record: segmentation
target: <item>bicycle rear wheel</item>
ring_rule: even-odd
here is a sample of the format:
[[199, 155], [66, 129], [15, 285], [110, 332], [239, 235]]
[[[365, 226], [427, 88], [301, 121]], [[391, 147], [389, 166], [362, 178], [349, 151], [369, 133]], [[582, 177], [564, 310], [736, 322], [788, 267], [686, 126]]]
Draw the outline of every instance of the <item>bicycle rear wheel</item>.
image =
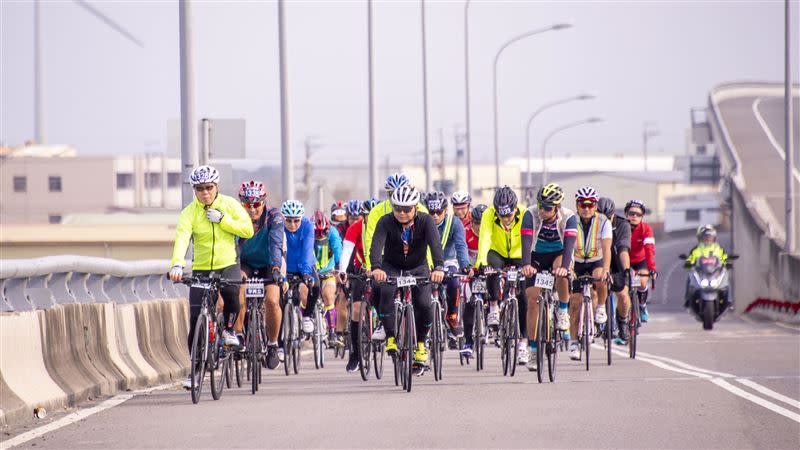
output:
[[215, 339], [210, 345], [209, 358], [207, 362], [208, 369], [210, 372], [210, 382], [212, 397], [215, 401], [221, 398], [224, 385], [224, 369], [226, 368], [224, 364], [227, 358], [223, 359], [220, 354], [223, 350], [219, 344], [223, 328], [223, 314], [218, 314], [214, 324], [215, 330]]
[[441, 319], [442, 315], [441, 311], [441, 307], [438, 303], [434, 303], [432, 307], [433, 311], [433, 320], [431, 332], [431, 346], [433, 362], [434, 381], [440, 381], [441, 377], [440, 369], [441, 369], [441, 334], [443, 325]]
[[612, 298], [610, 295], [607, 300], [605, 305], [607, 316], [605, 342], [607, 353], [607, 365], [611, 366], [612, 362], [613, 331], [616, 322], [615, 313], [615, 309], [613, 306]]
[[537, 379], [539, 383], [543, 383], [544, 359], [544, 355], [547, 350], [546, 348], [550, 335], [550, 330], [548, 318], [550, 317], [549, 310], [549, 302], [546, 301], [544, 297], [539, 297], [539, 314], [538, 318], [539, 322], [537, 328], [537, 356]]
[[635, 292], [632, 296], [631, 305], [631, 317], [629, 321], [629, 357], [634, 360], [636, 356], [638, 332], [640, 319], [640, 308], [638, 296]]
[[475, 358], [475, 363], [476, 371], [481, 371], [483, 368], [483, 360], [484, 342], [486, 331], [483, 303], [479, 298], [475, 302], [474, 314], [475, 316], [473, 330], [473, 343]]
[[284, 306], [282, 316], [282, 327], [281, 331], [283, 343], [284, 357], [284, 367], [285, 375], [289, 376], [292, 363], [292, 353], [293, 341], [292, 326], [294, 321], [292, 313], [293, 307], [292, 303], [287, 301], [287, 302]]
[[359, 369], [362, 380], [367, 381], [369, 376], [370, 368], [370, 360], [372, 356], [372, 325], [371, 308], [367, 302], [362, 302], [360, 307], [358, 334], [352, 344], [358, 346], [359, 354], [359, 361], [360, 365]]
[[562, 332], [556, 329], [557, 317], [557, 308], [559, 307], [553, 304], [550, 308], [549, 314], [550, 316], [550, 329], [547, 343], [546, 344], [546, 353], [548, 365], [548, 375], [550, 382], [554, 382], [556, 374], [556, 365], [562, 334]]
[[191, 365], [190, 369], [191, 389], [191, 400], [195, 404], [199, 402], [203, 381], [205, 374], [205, 365], [207, 354], [207, 348], [209, 336], [208, 333], [208, 317], [204, 314], [200, 314], [196, 322], [191, 353]]
[[514, 377], [518, 361], [518, 353], [519, 351], [518, 346], [520, 334], [519, 325], [519, 319], [518, 302], [516, 298], [510, 304], [510, 315], [508, 324], [510, 328], [509, 331], [509, 340], [507, 348], [509, 349], [509, 368], [510, 376]]
[[323, 356], [324, 351], [323, 344], [323, 335], [324, 331], [322, 326], [324, 319], [324, 312], [319, 307], [315, 305], [314, 310], [314, 329], [312, 338], [314, 354], [314, 360], [316, 369], [320, 369], [323, 368]]

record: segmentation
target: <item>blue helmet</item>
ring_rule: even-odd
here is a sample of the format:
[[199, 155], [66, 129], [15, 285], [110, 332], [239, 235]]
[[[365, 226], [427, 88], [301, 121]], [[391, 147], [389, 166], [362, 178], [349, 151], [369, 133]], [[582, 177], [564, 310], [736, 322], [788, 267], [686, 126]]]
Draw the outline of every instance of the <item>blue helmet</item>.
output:
[[357, 216], [361, 203], [360, 201], [356, 199], [351, 199], [347, 204], [346, 211], [348, 216]]
[[410, 185], [410, 181], [408, 179], [404, 174], [395, 173], [386, 178], [385, 187], [384, 187], [386, 191], [393, 191], [403, 186]]
[[286, 200], [282, 205], [281, 209], [281, 213], [286, 217], [290, 217], [294, 218], [299, 217], [303, 217], [305, 213], [305, 209], [303, 204], [297, 200]]

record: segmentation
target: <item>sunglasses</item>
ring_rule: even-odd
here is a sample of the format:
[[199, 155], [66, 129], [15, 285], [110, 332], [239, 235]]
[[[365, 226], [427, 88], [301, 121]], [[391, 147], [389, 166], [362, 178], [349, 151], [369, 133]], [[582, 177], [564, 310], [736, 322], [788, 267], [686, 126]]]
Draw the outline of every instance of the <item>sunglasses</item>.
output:
[[636, 212], [632, 211], [630, 211], [626, 213], [626, 216], [631, 217], [641, 217], [644, 215], [641, 213]]
[[595, 202], [588, 201], [586, 202], [582, 202], [578, 204], [579, 207], [583, 209], [590, 209], [596, 207], [597, 203]]
[[243, 202], [243, 206], [246, 208], [251, 209], [256, 209], [262, 206], [263, 204], [263, 202], [251, 202], [253, 203], [247, 202]]
[[300, 218], [288, 218], [284, 220], [288, 223], [292, 223], [292, 224], [296, 223], [300, 223], [302, 219]]
[[400, 213], [404, 213], [408, 214], [412, 211], [414, 207], [412, 206], [394, 206], [393, 208], [395, 212]]
[[538, 207], [541, 210], [548, 212], [552, 212], [555, 208], [555, 206], [553, 205], [547, 205], [539, 204]]
[[429, 211], [430, 215], [435, 216], [439, 216], [444, 214], [445, 212], [444, 210], [441, 210], [437, 211]]
[[214, 184], [210, 184], [208, 185], [202, 185], [194, 186], [194, 190], [197, 192], [210, 191], [214, 189], [215, 185]]

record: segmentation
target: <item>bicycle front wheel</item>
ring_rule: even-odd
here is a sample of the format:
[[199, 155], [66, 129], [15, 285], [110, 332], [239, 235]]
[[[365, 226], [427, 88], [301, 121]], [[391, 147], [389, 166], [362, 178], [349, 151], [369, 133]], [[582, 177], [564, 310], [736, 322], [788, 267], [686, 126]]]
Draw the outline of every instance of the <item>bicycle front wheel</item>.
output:
[[507, 347], [509, 353], [508, 357], [509, 363], [509, 373], [512, 378], [515, 375], [516, 367], [518, 363], [518, 346], [520, 333], [519, 324], [519, 319], [518, 302], [516, 298], [510, 303], [509, 319], [508, 323], [509, 327], [508, 333], [509, 341]]
[[258, 391], [260, 362], [258, 356], [260, 353], [261, 344], [260, 340], [261, 336], [259, 330], [259, 317], [255, 310], [251, 311], [250, 310], [248, 327], [249, 335], [249, 359], [251, 387], [251, 393], [254, 394]]
[[484, 355], [484, 342], [486, 335], [486, 326], [484, 312], [483, 303], [479, 298], [475, 303], [474, 313], [475, 317], [474, 321], [473, 338], [473, 344], [475, 356], [475, 363], [476, 371], [480, 371], [483, 369]]
[[536, 343], [537, 341], [537, 379], [539, 383], [543, 383], [543, 369], [544, 355], [547, 350], [547, 345], [550, 333], [549, 321], [548, 320], [549, 304], [544, 301], [544, 297], [540, 297], [539, 306], [539, 311]]
[[222, 358], [220, 354], [223, 350], [219, 344], [221, 335], [223, 328], [223, 319], [222, 314], [218, 314], [214, 324], [215, 330], [215, 335], [216, 339], [211, 343], [210, 348], [209, 359], [207, 365], [210, 372], [210, 381], [212, 397], [215, 400], [220, 400], [224, 385], [224, 378], [227, 358]]
[[632, 295], [631, 308], [631, 317], [629, 321], [629, 357], [634, 360], [636, 356], [638, 332], [640, 321], [640, 306], [637, 294]]
[[414, 352], [416, 345], [416, 334], [414, 316], [413, 305], [408, 305], [405, 309], [405, 343], [404, 341], [405, 365], [406, 391], [410, 392], [411, 390], [413, 374]]
[[607, 365], [611, 366], [612, 362], [612, 356], [613, 334], [614, 325], [616, 321], [614, 308], [613, 307], [613, 303], [611, 300], [611, 295], [607, 300], [605, 306], [607, 315], [606, 330], [606, 334], [605, 339], [607, 354]]
[[369, 376], [370, 368], [370, 360], [372, 356], [372, 325], [371, 308], [367, 302], [362, 302], [359, 317], [359, 328], [358, 336], [354, 337], [353, 345], [358, 346], [360, 362], [359, 370], [363, 381], [367, 381]]
[[191, 365], [190, 369], [191, 389], [191, 399], [194, 404], [199, 402], [205, 371], [205, 365], [209, 335], [208, 318], [205, 314], [200, 314], [196, 322], [191, 353]]
[[585, 309], [583, 316], [584, 321], [583, 326], [583, 333], [582, 338], [585, 354], [585, 366], [587, 371], [589, 371], [590, 365], [590, 349], [594, 326], [591, 314], [591, 300], [588, 302], [584, 301], [583, 305]]
[[431, 348], [432, 352], [434, 377], [435, 381], [441, 381], [441, 366], [442, 362], [441, 359], [442, 355], [441, 348], [442, 343], [441, 340], [441, 334], [443, 330], [441, 305], [434, 303], [432, 307], [433, 311], [433, 320], [431, 332]]

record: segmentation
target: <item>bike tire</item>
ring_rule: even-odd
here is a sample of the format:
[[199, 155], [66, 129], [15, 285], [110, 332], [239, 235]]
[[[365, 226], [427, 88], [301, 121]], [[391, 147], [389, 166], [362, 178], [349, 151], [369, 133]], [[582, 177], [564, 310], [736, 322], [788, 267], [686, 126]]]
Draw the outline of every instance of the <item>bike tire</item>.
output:
[[433, 309], [433, 320], [431, 332], [431, 346], [433, 363], [434, 381], [440, 381], [440, 374], [439, 370], [441, 365], [440, 354], [441, 337], [440, 334], [442, 328], [441, 317], [441, 308], [439, 304], [434, 303], [432, 307]]
[[234, 369], [235, 373], [236, 385], [239, 388], [243, 387], [242, 386], [242, 360], [240, 359], [235, 359], [234, 362]]
[[293, 347], [292, 330], [293, 321], [292, 310], [293, 306], [291, 302], [287, 302], [284, 306], [282, 316], [282, 323], [281, 332], [283, 340], [284, 360], [284, 367], [285, 375], [289, 376], [291, 372], [292, 358], [292, 345]]
[[363, 381], [368, 381], [370, 370], [370, 360], [372, 356], [372, 325], [371, 308], [367, 302], [362, 302], [359, 315], [358, 329], [359, 331], [354, 344], [358, 346], [359, 352], [359, 371]]
[[249, 358], [251, 387], [251, 394], [255, 394], [258, 390], [259, 377], [258, 376], [258, 369], [260, 366], [260, 361], [257, 359], [260, 352], [260, 334], [258, 330], [258, 315], [255, 311], [251, 311], [248, 330], [250, 334]]
[[585, 366], [587, 371], [589, 371], [590, 365], [590, 351], [591, 343], [594, 327], [593, 321], [591, 315], [591, 301], [588, 303], [584, 302], [583, 304], [586, 310], [583, 316], [584, 323], [583, 326], [583, 334], [582, 338], [584, 347], [585, 357]]
[[631, 316], [629, 323], [629, 358], [634, 359], [636, 358], [638, 334], [638, 330], [640, 321], [640, 307], [637, 293], [632, 295]]
[[313, 349], [315, 368], [320, 370], [322, 367], [322, 363], [320, 354], [324, 351], [322, 348], [322, 321], [325, 318], [320, 314], [320, 310], [315, 304], [313, 313], [314, 315], [314, 330], [312, 336]]
[[539, 322], [537, 328], [537, 336], [536, 340], [537, 344], [537, 377], [538, 383], [543, 383], [544, 359], [544, 355], [547, 350], [546, 346], [549, 341], [550, 331], [548, 317], [550, 317], [549, 310], [549, 301], [548, 303], [543, 296], [539, 298]]
[[383, 369], [385, 354], [385, 348], [382, 343], [373, 344], [373, 360], [374, 372], [375, 378], [379, 380], [382, 379], [383, 373]]
[[408, 305], [405, 309], [405, 333], [406, 377], [406, 391], [410, 393], [412, 385], [413, 375], [414, 350], [416, 346], [414, 319], [414, 314], [413, 305]]
[[190, 387], [192, 403], [197, 404], [199, 401], [202, 389], [203, 380], [205, 373], [205, 360], [207, 353], [206, 349], [208, 340], [208, 317], [204, 314], [200, 314], [197, 320], [194, 333], [191, 354], [190, 370], [191, 388]]
[[550, 312], [550, 333], [546, 349], [548, 368], [548, 377], [550, 382], [554, 382], [556, 377], [556, 365], [562, 333], [561, 331], [556, 329], [557, 317], [557, 310], [558, 306], [553, 305]]
[[607, 364], [608, 366], [612, 365], [612, 358], [613, 334], [613, 328], [616, 321], [614, 308], [610, 295], [607, 300], [605, 306], [607, 315], [606, 330], [606, 334], [605, 339], [607, 354]]
[[518, 356], [519, 350], [518, 346], [520, 334], [519, 321], [518, 300], [514, 299], [511, 303], [511, 313], [509, 318], [510, 336], [509, 348], [510, 352], [509, 357], [509, 367], [510, 377], [514, 377], [518, 363]]
[[703, 330], [712, 330], [715, 318], [715, 311], [716, 301], [707, 301], [703, 300]]

